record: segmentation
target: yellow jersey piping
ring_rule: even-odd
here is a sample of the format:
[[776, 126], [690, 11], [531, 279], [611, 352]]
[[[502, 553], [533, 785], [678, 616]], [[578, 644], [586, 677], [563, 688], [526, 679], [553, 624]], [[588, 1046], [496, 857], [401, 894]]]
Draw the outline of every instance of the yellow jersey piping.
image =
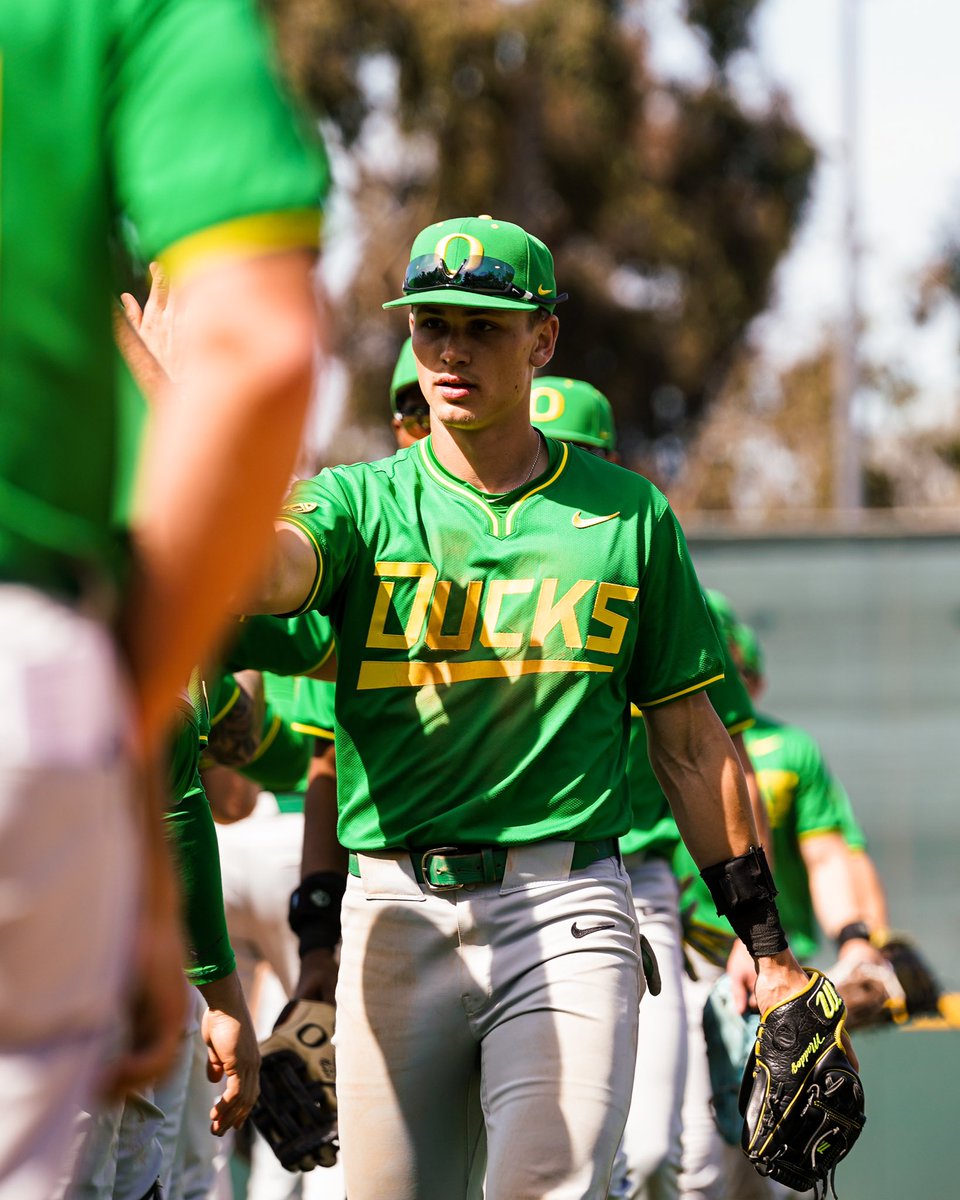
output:
[[664, 697], [654, 700], [642, 702], [638, 707], [642, 709], [659, 705], [700, 690], [724, 678], [722, 673], [700, 683], [695, 684]]
[[251, 765], [259, 760], [266, 752], [276, 739], [283, 724], [283, 718], [277, 713], [273, 718], [271, 725], [267, 733], [262, 739], [257, 749], [244, 765], [246, 767]]
[[483, 500], [464, 486], [458, 485], [447, 479], [431, 460], [426, 449], [427, 438], [423, 438], [421, 442], [419, 448], [425, 467], [433, 479], [446, 489], [467, 499], [488, 516], [492, 523], [494, 536], [499, 537], [499, 518]]
[[316, 555], [317, 567], [316, 577], [312, 589], [304, 602], [289, 615], [300, 615], [309, 610], [320, 588], [323, 577], [323, 556], [321, 548], [316, 538], [309, 527], [294, 517], [281, 513], [279, 520], [290, 524], [299, 529], [307, 538], [313, 547]]
[[211, 727], [223, 719], [236, 703], [241, 691], [240, 685], [235, 682], [233, 691], [229, 698], [216, 715], [210, 718]]
[[333, 741], [335, 736], [334, 731], [326, 728], [307, 724], [299, 722], [291, 722], [291, 727], [294, 731]]

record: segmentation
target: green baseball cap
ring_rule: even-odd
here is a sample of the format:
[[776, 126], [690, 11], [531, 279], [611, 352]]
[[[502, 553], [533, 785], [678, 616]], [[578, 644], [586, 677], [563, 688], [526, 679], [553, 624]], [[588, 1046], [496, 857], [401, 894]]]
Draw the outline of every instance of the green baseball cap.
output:
[[729, 599], [721, 592], [715, 589], [704, 589], [704, 597], [708, 606], [722, 627], [728, 639], [732, 636], [732, 631], [739, 622], [735, 611]]
[[754, 630], [747, 624], [740, 622], [733, 627], [732, 637], [738, 651], [742, 670], [762, 678], [764, 671], [764, 658], [761, 644]]
[[544, 376], [535, 379], [531, 390], [530, 413], [532, 424], [547, 435], [565, 441], [571, 441], [612, 451], [616, 449], [616, 434], [612, 409], [606, 397], [592, 385], [584, 381], [564, 377]]
[[431, 224], [419, 234], [413, 244], [403, 286], [404, 296], [382, 305], [389, 308], [412, 304], [437, 304], [489, 309], [535, 310], [542, 307], [552, 312], [555, 304], [568, 297], [557, 294], [553, 258], [545, 244], [517, 225], [483, 216], [455, 218]]
[[419, 380], [417, 370], [417, 364], [412, 345], [412, 338], [408, 338], [401, 348], [393, 373], [390, 386], [390, 396], [391, 406], [394, 407], [398, 393], [413, 385], [419, 386]]

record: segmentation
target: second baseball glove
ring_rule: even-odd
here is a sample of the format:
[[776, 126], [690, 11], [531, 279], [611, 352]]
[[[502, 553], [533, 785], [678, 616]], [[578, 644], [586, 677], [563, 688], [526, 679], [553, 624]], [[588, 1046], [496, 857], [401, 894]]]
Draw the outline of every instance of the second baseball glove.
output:
[[854, 1144], [865, 1123], [863, 1087], [860, 1079], [840, 1041], [844, 1023], [844, 1003], [829, 979], [815, 971], [808, 971], [811, 980], [806, 990], [764, 1013], [741, 1086], [740, 1110], [744, 1118], [741, 1146], [758, 1171], [799, 1192], [813, 1189], [817, 1197], [826, 1193], [826, 1182]]
[[337, 1110], [334, 1055], [332, 1043], [335, 1011], [331, 1004], [298, 999], [287, 1005], [281, 1013], [271, 1035], [261, 1043], [260, 1096], [251, 1114], [254, 1124], [269, 1144], [283, 1166], [290, 1171], [310, 1171], [316, 1166], [328, 1167], [334, 1165], [338, 1153]]

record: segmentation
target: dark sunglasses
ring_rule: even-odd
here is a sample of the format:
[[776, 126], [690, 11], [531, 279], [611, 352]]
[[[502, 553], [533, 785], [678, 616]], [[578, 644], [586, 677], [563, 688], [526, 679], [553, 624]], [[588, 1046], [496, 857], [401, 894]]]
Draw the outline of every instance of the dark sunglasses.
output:
[[430, 408], [422, 405], [411, 409], [396, 410], [395, 416], [407, 433], [413, 434], [417, 428], [426, 432], [430, 432]]
[[492, 258], [467, 259], [452, 273], [441, 257], [436, 254], [418, 256], [409, 263], [404, 279], [402, 291], [406, 294], [442, 288], [464, 289], [482, 294], [506, 296], [542, 304], [553, 304], [566, 299], [566, 294], [554, 297], [540, 297], [514, 284], [515, 268], [509, 264]]

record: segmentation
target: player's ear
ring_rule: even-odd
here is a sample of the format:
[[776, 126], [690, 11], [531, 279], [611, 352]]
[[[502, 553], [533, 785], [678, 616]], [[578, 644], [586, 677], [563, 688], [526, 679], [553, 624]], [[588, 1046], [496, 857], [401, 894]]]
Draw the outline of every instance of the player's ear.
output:
[[535, 328], [535, 339], [530, 358], [530, 362], [535, 368], [540, 369], [547, 365], [553, 357], [559, 330], [559, 321], [555, 314], [548, 314]]

